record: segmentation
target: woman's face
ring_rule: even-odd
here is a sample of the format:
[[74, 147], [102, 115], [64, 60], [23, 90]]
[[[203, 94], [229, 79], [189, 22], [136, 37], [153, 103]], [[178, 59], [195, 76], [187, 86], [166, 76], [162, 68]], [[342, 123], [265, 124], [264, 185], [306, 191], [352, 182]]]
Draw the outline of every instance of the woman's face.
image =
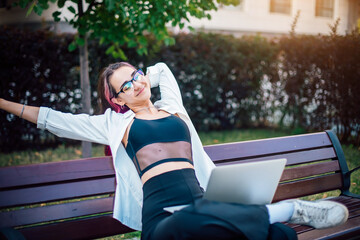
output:
[[[126, 105], [130, 108], [140, 106], [145, 103], [149, 101], [151, 96], [150, 86], [150, 82], [148, 76], [140, 75], [138, 74], [136, 82], [133, 78], [137, 70], [127, 66], [123, 66], [116, 70], [114, 72], [110, 78], [109, 81], [111, 85], [115, 90], [116, 93], [121, 92], [117, 96], [111, 99], [111, 101], [119, 105]], [[126, 86], [128, 89], [124, 92], [119, 90], [125, 90]], [[127, 83], [131, 81], [132, 84]], [[124, 83], [126, 85], [123, 89]]]

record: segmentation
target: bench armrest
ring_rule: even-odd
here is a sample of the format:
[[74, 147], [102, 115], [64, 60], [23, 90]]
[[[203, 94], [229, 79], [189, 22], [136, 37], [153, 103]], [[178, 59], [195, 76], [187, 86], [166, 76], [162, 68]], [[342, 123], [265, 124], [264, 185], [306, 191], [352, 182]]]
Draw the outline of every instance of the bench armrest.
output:
[[[345, 176], [349, 178], [350, 178], [352, 173], [360, 169], [360, 166], [358, 166], [349, 171], [345, 173]], [[346, 191], [341, 194], [346, 195], [352, 197], [360, 198], [360, 195], [358, 194], [351, 193], [350, 191]]]
[[346, 176], [350, 177], [351, 174], [356, 171], [360, 169], [360, 166], [356, 167], [353, 169], [345, 173]]

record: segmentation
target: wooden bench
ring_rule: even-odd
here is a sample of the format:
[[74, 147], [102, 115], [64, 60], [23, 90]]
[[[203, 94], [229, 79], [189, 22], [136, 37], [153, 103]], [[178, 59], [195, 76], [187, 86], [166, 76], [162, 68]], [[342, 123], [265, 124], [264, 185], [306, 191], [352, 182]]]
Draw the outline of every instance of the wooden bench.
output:
[[[94, 158], [0, 168], [0, 228], [14, 228], [28, 239], [92, 239], [134, 231], [111, 217], [115, 181], [112, 159], [108, 157]], [[288, 162], [275, 196], [274, 201], [290, 198], [295, 198], [333, 190], [341, 190], [341, 195], [333, 199], [346, 205], [351, 213], [346, 224], [333, 228], [321, 230], [315, 230], [310, 227], [291, 225], [297, 232], [299, 239], [353, 239], [360, 234], [360, 196], [349, 193], [350, 181], [350, 173], [340, 144], [336, 136], [332, 131], [318, 133], [250, 141], [206, 146], [205, 150], [216, 164], [220, 165], [287, 157]], [[12, 234], [10, 230], [5, 234]]]

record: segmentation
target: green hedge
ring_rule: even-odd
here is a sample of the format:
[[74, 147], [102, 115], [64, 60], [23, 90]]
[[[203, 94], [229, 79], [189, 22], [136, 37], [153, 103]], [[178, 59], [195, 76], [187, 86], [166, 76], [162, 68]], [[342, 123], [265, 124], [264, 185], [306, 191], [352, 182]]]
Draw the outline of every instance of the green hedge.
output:
[[292, 127], [299, 127], [311, 131], [335, 128], [343, 142], [352, 141], [359, 145], [360, 141], [360, 63], [359, 59], [360, 53], [360, 35], [354, 32], [343, 36], [332, 35], [326, 36], [302, 36], [283, 38], [279, 41], [282, 64], [280, 78], [278, 85], [280, 83], [288, 97], [281, 99], [281, 110], [284, 116], [290, 117]]
[[[360, 43], [359, 35], [354, 33], [343, 36], [290, 36], [272, 41], [260, 36], [252, 36], [237, 38], [225, 35], [201, 33], [197, 34], [180, 34], [175, 36], [176, 44], [170, 47], [159, 46], [150, 37], [151, 47], [148, 56], [139, 57], [134, 49], [125, 49], [126, 54], [133, 65], [145, 67], [160, 61], [167, 63], [178, 80], [183, 96], [184, 103], [197, 129], [204, 131], [275, 125], [282, 125], [307, 131], [323, 130], [336, 126], [343, 142], [352, 140], [359, 144], [360, 98], [356, 96], [360, 87], [359, 69]], [[1, 97], [35, 106], [49, 106], [58, 110], [76, 113], [80, 111], [80, 92], [78, 52], [67, 52], [67, 46], [73, 37], [72, 35], [57, 35], [44, 31], [33, 32], [3, 27], [0, 30], [0, 57]], [[36, 126], [2, 111], [0, 115], [0, 151], [10, 151], [30, 147], [45, 147], [65, 141], [38, 130]], [[92, 104], [96, 113], [96, 82], [101, 68], [115, 61], [111, 56], [105, 55], [106, 46], [99, 46], [97, 41], [89, 41], [90, 78], [93, 96]], [[154, 101], [160, 94], [156, 90]]]
[[[3, 27], [0, 31], [0, 96], [6, 99], [35, 106], [49, 106], [66, 111], [71, 111], [73, 105], [78, 108], [81, 96], [79, 89], [78, 62], [74, 57], [77, 53], [68, 53], [67, 46], [71, 41], [74, 36], [68, 35], [56, 36], [49, 32], [43, 31], [31, 32]], [[39, 131], [34, 124], [1, 111], [0, 116], [0, 151], [10, 151], [30, 147], [36, 147], [54, 145], [58, 144], [59, 139], [46, 132]]]
[[264, 75], [270, 75], [274, 70], [278, 48], [272, 43], [259, 36], [249, 37], [239, 39], [229, 36], [214, 34], [207, 34], [187, 35], [176, 36], [176, 45], [169, 48], [163, 48], [159, 54], [159, 60], [166, 62], [173, 71], [180, 83], [185, 106], [193, 120], [198, 130], [218, 130], [231, 129], [235, 127], [248, 127], [263, 124], [267, 114], [263, 109], [264, 101], [260, 86]]

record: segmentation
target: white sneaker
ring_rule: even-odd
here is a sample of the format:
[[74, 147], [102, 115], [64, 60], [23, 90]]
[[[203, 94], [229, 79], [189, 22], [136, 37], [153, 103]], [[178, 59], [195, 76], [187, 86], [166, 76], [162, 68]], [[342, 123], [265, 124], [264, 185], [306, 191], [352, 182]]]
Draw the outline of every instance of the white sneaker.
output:
[[290, 202], [294, 204], [294, 211], [289, 223], [299, 224], [303, 225], [307, 225], [319, 229], [328, 228], [336, 226], [345, 223], [348, 218], [349, 213], [347, 207], [342, 204], [338, 203], [334, 201], [324, 200], [313, 201], [293, 200], [287, 200], [283, 202]]

